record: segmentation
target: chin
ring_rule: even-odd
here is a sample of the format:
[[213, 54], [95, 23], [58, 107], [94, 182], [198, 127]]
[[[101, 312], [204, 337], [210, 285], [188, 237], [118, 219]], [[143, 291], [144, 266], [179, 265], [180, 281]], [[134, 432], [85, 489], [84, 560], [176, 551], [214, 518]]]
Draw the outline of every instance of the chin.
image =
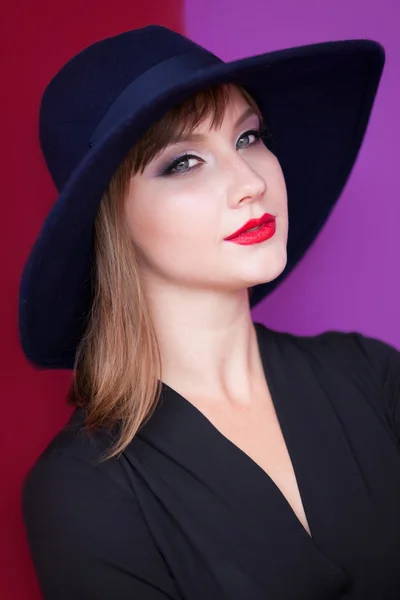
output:
[[285, 268], [287, 263], [287, 253], [285, 248], [283, 251], [269, 256], [263, 263], [258, 265], [257, 272], [253, 271], [252, 275], [253, 275], [251, 283], [248, 285], [252, 286], [264, 283], [269, 283], [281, 275]]

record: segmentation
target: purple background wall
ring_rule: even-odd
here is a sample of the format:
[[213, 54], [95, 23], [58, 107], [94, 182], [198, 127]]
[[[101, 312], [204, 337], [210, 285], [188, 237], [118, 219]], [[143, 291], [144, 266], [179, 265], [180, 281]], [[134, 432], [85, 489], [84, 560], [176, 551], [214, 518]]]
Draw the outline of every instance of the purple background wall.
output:
[[285, 282], [253, 311], [253, 318], [277, 329], [302, 334], [312, 334], [329, 329], [354, 330], [380, 338], [400, 348], [400, 286], [399, 281], [400, 241], [400, 119], [399, 115], [400, 97], [400, 4], [398, 0], [251, 0], [186, 0], [186, 35], [205, 46], [226, 61], [297, 45], [350, 38], [369, 38], [383, 43], [387, 54], [385, 68], [367, 132], [354, 169], [339, 201], [323, 230], [306, 256]]

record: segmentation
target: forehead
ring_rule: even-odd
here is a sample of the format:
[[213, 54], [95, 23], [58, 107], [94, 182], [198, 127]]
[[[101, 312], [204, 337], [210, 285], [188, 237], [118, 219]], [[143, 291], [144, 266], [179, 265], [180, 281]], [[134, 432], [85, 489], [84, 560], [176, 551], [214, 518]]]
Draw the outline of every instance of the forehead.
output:
[[224, 108], [222, 116], [217, 123], [214, 123], [214, 115], [212, 111], [204, 118], [197, 123], [193, 125], [190, 121], [186, 123], [176, 123], [174, 128], [169, 132], [168, 143], [176, 143], [182, 141], [201, 141], [212, 128], [221, 128], [225, 125], [236, 128], [243, 124], [246, 120], [253, 116], [258, 118], [258, 115], [248, 101], [244, 98], [239, 89], [232, 85], [229, 90], [229, 95]]
[[[169, 143], [177, 143], [183, 141], [201, 141], [205, 139], [207, 131], [210, 131], [211, 127], [210, 122], [200, 124], [195, 128], [190, 130], [175, 132], [173, 132], [169, 138]], [[252, 107], [245, 103], [245, 110], [225, 112], [224, 121], [231, 120], [232, 116], [232, 123], [235, 128], [240, 126], [245, 121], [252, 116], [259, 117], [254, 111]], [[238, 116], [234, 121], [233, 118], [234, 115]], [[210, 121], [210, 116], [207, 121]]]
[[[243, 95], [238, 87], [233, 84], [229, 84], [228, 89], [228, 94], [223, 113], [223, 121], [233, 121], [238, 119], [247, 108], [248, 110], [246, 117], [254, 113], [249, 103]], [[193, 130], [197, 129], [210, 127], [212, 120], [212, 111], [211, 111], [207, 118], [196, 126]]]

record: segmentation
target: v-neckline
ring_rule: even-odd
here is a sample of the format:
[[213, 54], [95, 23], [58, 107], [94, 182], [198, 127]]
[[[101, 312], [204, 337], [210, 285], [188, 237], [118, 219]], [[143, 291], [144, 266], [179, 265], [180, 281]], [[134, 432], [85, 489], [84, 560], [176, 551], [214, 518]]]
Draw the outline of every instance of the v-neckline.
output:
[[268, 343], [267, 336], [270, 330], [262, 324], [254, 322], [259, 353], [262, 363], [264, 374], [270, 393], [271, 399], [281, 431], [283, 440], [292, 466], [304, 512], [311, 534], [305, 528], [282, 491], [272, 477], [249, 455], [221, 432], [210, 420], [206, 415], [177, 391], [164, 382], [162, 382], [163, 387], [168, 389], [178, 398], [185, 402], [189, 411], [194, 412], [197, 418], [202, 420], [204, 425], [216, 435], [236, 453], [240, 455], [250, 466], [261, 474], [280, 501], [286, 507], [286, 511], [301, 533], [312, 544], [316, 545], [315, 536], [308, 508], [308, 504], [303, 488], [295, 451], [282, 410], [282, 399], [278, 389], [271, 369], [269, 352], [273, 349], [273, 344]]
[[327, 390], [316, 363], [320, 358], [319, 346], [295, 336], [270, 330], [262, 324], [256, 323], [257, 342], [265, 374], [297, 481], [311, 535], [306, 530], [277, 484], [254, 460], [219, 431], [206, 416], [178, 392], [163, 382], [158, 405], [123, 454], [131, 468], [135, 490], [154, 535], [164, 545], [166, 531], [177, 531], [177, 537], [195, 549], [197, 555], [206, 554], [218, 576], [224, 573], [238, 575], [250, 598], [263, 598], [265, 589], [272, 589], [265, 568], [265, 558], [270, 556], [278, 578], [290, 573], [296, 588], [313, 590], [312, 597], [332, 597], [340, 593], [349, 582], [349, 576], [340, 564], [342, 544], [348, 542], [352, 529], [340, 530], [340, 524], [350, 522], [354, 504], [348, 502], [349, 494], [365, 494], [363, 483], [357, 475], [357, 465], [347, 447], [347, 439], [331, 401], [335, 393], [336, 371], [330, 368], [326, 374], [329, 385]]

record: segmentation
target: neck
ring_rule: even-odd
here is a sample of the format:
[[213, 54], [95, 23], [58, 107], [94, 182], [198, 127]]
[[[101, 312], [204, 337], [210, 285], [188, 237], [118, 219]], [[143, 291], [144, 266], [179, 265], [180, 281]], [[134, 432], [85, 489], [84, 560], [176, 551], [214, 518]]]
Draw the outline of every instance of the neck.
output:
[[247, 288], [223, 298], [197, 292], [194, 299], [192, 294], [157, 294], [148, 302], [160, 349], [162, 369], [161, 380], [187, 398], [198, 398], [200, 402], [212, 405], [219, 404], [248, 407], [260, 396], [259, 392], [264, 383], [264, 375], [257, 340], [257, 335], [251, 317]]

